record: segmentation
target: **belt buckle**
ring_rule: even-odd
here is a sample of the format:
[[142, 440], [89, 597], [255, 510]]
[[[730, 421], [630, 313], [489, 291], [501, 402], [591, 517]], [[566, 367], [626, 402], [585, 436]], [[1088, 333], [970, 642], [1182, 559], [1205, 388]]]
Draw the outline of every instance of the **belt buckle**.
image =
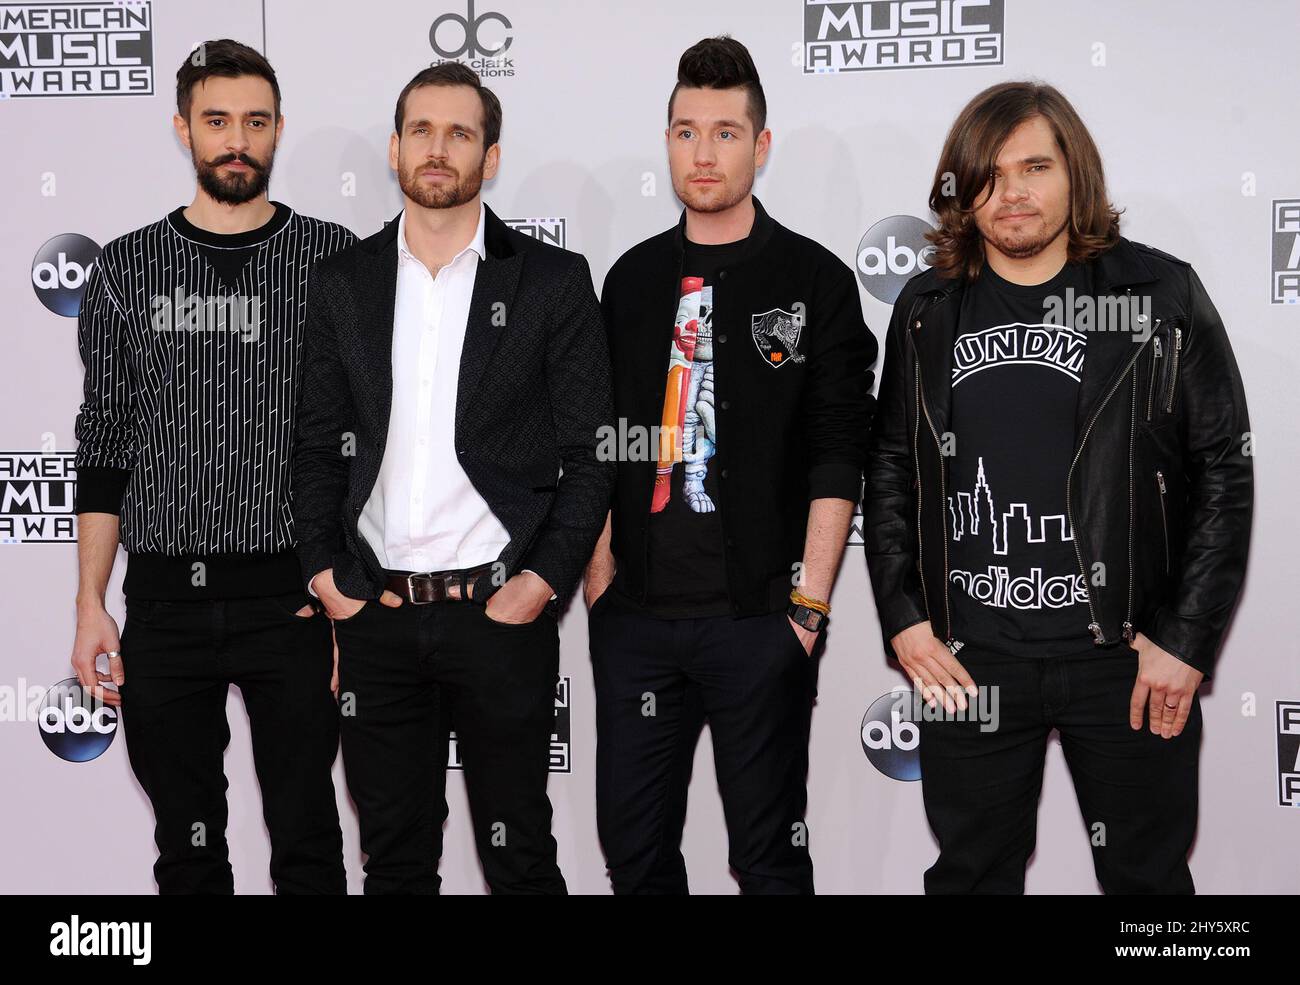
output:
[[430, 604], [437, 599], [421, 600], [417, 598], [413, 580], [417, 575], [417, 573], [410, 573], [406, 576], [408, 600], [411, 604], [419, 605]]

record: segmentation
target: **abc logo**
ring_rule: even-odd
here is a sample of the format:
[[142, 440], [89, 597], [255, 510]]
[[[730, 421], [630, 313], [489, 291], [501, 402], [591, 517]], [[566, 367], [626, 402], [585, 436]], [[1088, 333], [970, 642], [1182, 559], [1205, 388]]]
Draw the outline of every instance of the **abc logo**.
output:
[[914, 216], [896, 215], [881, 220], [873, 225], [862, 238], [857, 249], [856, 266], [860, 282], [874, 297], [888, 304], [894, 303], [908, 280], [915, 275], [929, 269], [928, 259], [934, 248], [924, 236], [934, 228], [928, 223]]
[[40, 247], [32, 263], [32, 283], [37, 296], [46, 307], [57, 314], [75, 318], [79, 313], [87, 279], [101, 249], [94, 241], [80, 234], [68, 233], [54, 237]]
[[911, 688], [901, 686], [875, 700], [863, 718], [860, 737], [865, 754], [873, 766], [883, 774], [897, 780], [911, 781], [920, 780], [919, 742], [920, 738], [919, 729], [913, 718], [914, 700]]
[[115, 709], [94, 699], [86, 693], [75, 678], [69, 678], [52, 686], [47, 693], [38, 714], [38, 725], [42, 739], [51, 752], [68, 762], [85, 762], [96, 758], [108, 748], [117, 729], [118, 717]]

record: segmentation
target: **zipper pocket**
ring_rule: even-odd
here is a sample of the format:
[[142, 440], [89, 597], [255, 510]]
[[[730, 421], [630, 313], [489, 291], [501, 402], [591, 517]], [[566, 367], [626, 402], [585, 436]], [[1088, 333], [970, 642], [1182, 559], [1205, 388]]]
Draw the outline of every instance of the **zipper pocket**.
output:
[[[1163, 363], [1163, 346], [1159, 335], [1153, 335], [1153, 354], [1148, 389], [1145, 420], [1151, 422], [1155, 395], [1161, 379], [1160, 371]], [[1159, 328], [1159, 320], [1157, 320], [1155, 328]]]
[[1161, 515], [1165, 562], [1165, 573], [1168, 574], [1170, 569], [1169, 544], [1168, 537], [1166, 499], [1167, 487], [1162, 471], [1157, 470], [1155, 474], [1158, 486]]
[[1172, 353], [1170, 359], [1169, 381], [1167, 391], [1167, 397], [1164, 409], [1166, 413], [1172, 413], [1178, 376], [1179, 362], [1182, 345], [1182, 332], [1181, 327], [1174, 325], [1173, 333]]

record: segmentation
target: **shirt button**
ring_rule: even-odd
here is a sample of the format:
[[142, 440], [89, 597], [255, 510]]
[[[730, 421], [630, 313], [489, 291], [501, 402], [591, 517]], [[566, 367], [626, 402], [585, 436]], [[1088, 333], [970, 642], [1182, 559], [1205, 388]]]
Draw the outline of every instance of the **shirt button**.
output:
[[730, 405], [729, 401], [723, 400], [720, 404], [720, 408], [723, 410], [728, 410]]
[[718, 272], [718, 280], [724, 280], [727, 276], [727, 271], [724, 269]]
[[717, 341], [720, 343], [725, 343], [727, 340], [727, 336], [724, 334], [722, 334], [717, 337]]

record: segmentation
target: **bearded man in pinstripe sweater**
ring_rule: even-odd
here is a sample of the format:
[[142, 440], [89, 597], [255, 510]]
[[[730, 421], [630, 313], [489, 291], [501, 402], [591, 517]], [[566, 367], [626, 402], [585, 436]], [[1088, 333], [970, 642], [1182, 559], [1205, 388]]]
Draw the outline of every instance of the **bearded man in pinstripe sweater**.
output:
[[[284, 122], [275, 72], [259, 53], [232, 40], [200, 44], [178, 71], [176, 132], [193, 157], [198, 185], [192, 204], [108, 244], [89, 275], [78, 326], [86, 389], [76, 424], [80, 572], [73, 663], [81, 686], [120, 710], [132, 769], [153, 806], [158, 852], [154, 874], [161, 893], [232, 893], [233, 881], [225, 834], [227, 811], [223, 752], [230, 739], [225, 700], [232, 683], [243, 695], [271, 847], [270, 876], [277, 893], [344, 893], [346, 886], [331, 769], [338, 749], [338, 714], [332, 695], [333, 651], [330, 623], [299, 578], [290, 500], [290, 463], [308, 274], [316, 261], [355, 242], [351, 232], [270, 201], [266, 189]], [[129, 555], [125, 579], [127, 618], [121, 637], [103, 602], [119, 542]], [[96, 664], [106, 654], [106, 674]]]

